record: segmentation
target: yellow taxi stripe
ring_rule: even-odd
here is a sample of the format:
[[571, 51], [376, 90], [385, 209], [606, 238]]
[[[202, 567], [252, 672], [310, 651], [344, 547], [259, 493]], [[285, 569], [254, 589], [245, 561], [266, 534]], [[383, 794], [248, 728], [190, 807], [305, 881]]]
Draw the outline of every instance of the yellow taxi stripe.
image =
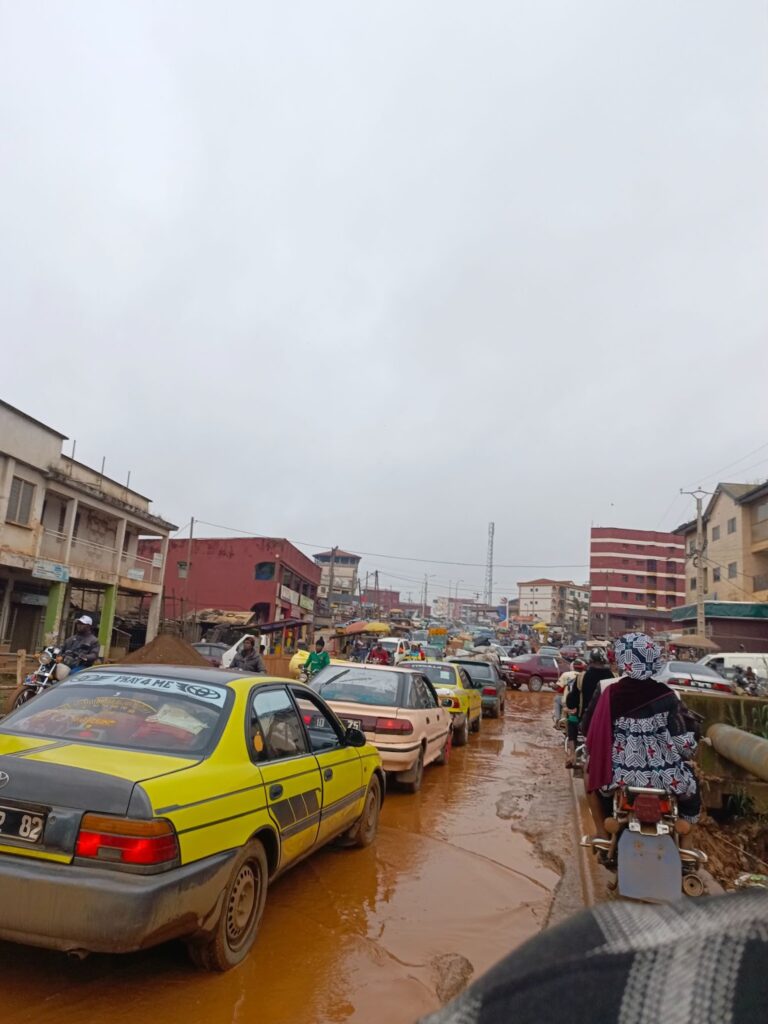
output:
[[182, 804], [175, 804], [162, 807], [156, 809], [155, 814], [160, 815], [183, 810], [248, 792], [264, 788], [265, 784], [262, 782], [257, 784], [215, 795], [198, 800]]
[[24, 857], [55, 861], [61, 863], [71, 863], [72, 855], [51, 853], [30, 847], [23, 847], [0, 844], [0, 853], [5, 853], [17, 855]]

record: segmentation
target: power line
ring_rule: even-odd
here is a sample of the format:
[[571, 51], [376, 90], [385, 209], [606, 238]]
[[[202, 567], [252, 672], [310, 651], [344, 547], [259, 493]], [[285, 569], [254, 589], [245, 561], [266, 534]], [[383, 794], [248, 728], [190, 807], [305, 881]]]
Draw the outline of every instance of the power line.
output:
[[[705, 476], [698, 477], [699, 481], [708, 480], [737, 465], [758, 452], [768, 448], [768, 441], [735, 461], [724, 466]], [[745, 472], [753, 466], [746, 469], [740, 471]], [[756, 465], [762, 464], [758, 462]]]
[[[357, 550], [349, 552], [362, 557], [380, 558], [417, 563], [479, 568], [485, 569], [486, 563], [477, 563], [458, 561], [432, 559]], [[510, 569], [549, 569], [572, 568], [588, 568], [589, 563], [558, 563], [554, 564], [538, 563], [495, 563], [495, 568]], [[266, 539], [268, 535], [242, 530], [221, 524], [216, 524], [201, 520], [195, 520], [198, 524], [220, 529], [250, 537]], [[330, 546], [321, 543], [300, 541], [292, 541], [299, 546], [321, 550], [327, 550]]]

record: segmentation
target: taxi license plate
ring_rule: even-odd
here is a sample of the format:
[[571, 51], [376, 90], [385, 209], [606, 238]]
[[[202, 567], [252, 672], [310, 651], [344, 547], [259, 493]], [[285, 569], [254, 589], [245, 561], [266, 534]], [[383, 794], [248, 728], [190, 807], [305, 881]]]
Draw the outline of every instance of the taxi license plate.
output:
[[348, 728], [354, 728], [361, 729], [362, 725], [361, 720], [351, 719], [345, 719], [345, 723]]
[[32, 843], [38, 843], [42, 841], [46, 820], [45, 815], [23, 809], [0, 806], [0, 837], [6, 836]]

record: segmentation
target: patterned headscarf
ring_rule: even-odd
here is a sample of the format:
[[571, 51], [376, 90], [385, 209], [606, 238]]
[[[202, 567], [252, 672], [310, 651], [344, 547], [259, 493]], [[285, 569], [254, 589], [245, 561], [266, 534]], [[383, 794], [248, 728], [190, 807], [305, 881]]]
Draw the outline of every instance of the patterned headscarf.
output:
[[662, 666], [662, 648], [653, 638], [643, 633], [627, 633], [615, 641], [615, 649], [616, 665], [621, 675], [640, 680], [651, 679]]

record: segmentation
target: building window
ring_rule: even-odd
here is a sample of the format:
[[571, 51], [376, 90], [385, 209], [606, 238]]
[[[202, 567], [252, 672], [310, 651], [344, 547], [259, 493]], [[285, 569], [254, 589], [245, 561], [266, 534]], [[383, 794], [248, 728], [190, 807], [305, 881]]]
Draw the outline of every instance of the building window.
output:
[[718, 567], [714, 567], [712, 574], [713, 582], [720, 582], [721, 578], [721, 569]]
[[622, 574], [622, 580], [625, 584], [626, 583], [629, 581], [629, 576], [626, 574]]
[[716, 541], [720, 539], [720, 526], [714, 526], [711, 532], [712, 542]]
[[657, 570], [657, 559], [647, 559], [647, 570], [652, 573], [655, 573]]
[[688, 553], [689, 555], [693, 555], [695, 551], [695, 540], [691, 539], [688, 544]]
[[666, 585], [668, 589], [675, 590], [676, 588], [676, 582], [674, 577], [667, 577], [666, 581]]
[[643, 595], [641, 594], [636, 594], [635, 597], [635, 601], [638, 603], [642, 603], [644, 599]]
[[676, 597], [673, 595], [667, 595], [667, 605], [670, 606], [674, 606], [676, 602]]
[[697, 582], [696, 577], [691, 577], [689, 583], [689, 589], [692, 590], [696, 590], [697, 586]]
[[622, 592], [622, 599], [626, 601], [629, 597], [628, 592]]
[[269, 581], [274, 579], [275, 571], [275, 563], [268, 561], [256, 563], [254, 570], [254, 580]]
[[20, 525], [29, 525], [35, 488], [31, 482], [13, 476], [6, 517], [6, 521]]
[[674, 561], [667, 560], [666, 567], [666, 571], [669, 573], [675, 573], [675, 565]]
[[736, 517], [728, 519], [727, 524], [727, 534], [734, 534], [736, 531]]
[[644, 583], [645, 581], [645, 577], [641, 575], [637, 575], [635, 578], [636, 582], [640, 583]]
[[188, 565], [187, 561], [177, 561], [177, 574], [179, 579], [186, 579], [188, 574]]
[[622, 564], [627, 565], [628, 563], [628, 559], [624, 558], [622, 558]]
[[728, 564], [728, 578], [731, 579], [735, 578], [737, 575], [737, 562], [733, 562]]

